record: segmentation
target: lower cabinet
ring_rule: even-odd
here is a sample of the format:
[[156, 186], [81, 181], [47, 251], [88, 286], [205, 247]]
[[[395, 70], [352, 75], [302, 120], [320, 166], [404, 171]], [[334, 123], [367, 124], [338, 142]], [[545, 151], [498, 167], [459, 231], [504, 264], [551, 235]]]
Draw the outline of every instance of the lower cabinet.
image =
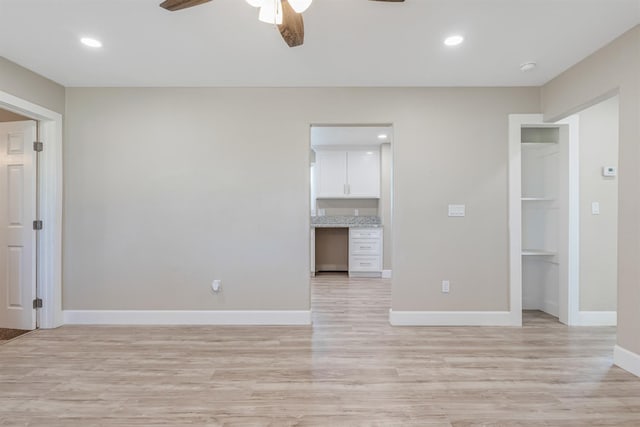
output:
[[350, 228], [349, 233], [349, 277], [381, 277], [383, 268], [382, 246], [383, 240], [381, 228]]

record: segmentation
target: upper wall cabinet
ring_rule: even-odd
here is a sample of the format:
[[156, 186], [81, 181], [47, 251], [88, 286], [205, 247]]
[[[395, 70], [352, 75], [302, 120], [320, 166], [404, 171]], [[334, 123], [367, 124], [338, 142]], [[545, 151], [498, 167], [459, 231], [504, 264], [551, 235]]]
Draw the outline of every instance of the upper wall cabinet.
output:
[[380, 198], [380, 157], [378, 148], [350, 150], [328, 149], [316, 149], [317, 187], [317, 198]]

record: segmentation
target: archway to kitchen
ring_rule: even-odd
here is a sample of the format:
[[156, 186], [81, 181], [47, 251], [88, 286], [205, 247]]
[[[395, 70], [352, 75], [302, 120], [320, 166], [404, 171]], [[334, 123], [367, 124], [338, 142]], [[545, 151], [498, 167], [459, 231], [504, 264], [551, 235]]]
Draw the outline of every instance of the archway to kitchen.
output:
[[392, 210], [393, 202], [393, 127], [389, 124], [344, 124], [314, 125], [310, 129], [310, 240], [311, 307], [314, 314], [314, 321], [371, 319], [373, 313], [379, 311], [385, 322], [391, 303], [391, 279], [393, 264], [392, 244], [393, 232]]

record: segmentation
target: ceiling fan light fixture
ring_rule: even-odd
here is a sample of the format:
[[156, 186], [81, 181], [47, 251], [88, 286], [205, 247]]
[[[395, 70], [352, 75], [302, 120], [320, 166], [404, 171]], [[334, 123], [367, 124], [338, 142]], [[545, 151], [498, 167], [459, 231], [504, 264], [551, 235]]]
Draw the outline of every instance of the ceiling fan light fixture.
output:
[[80, 40], [83, 45], [93, 48], [100, 48], [103, 46], [101, 41], [97, 39], [89, 37], [82, 37]]
[[281, 0], [263, 0], [259, 13], [259, 20], [266, 23], [274, 25], [281, 25], [283, 21], [283, 16], [282, 5]]
[[447, 46], [451, 47], [460, 45], [464, 40], [464, 37], [460, 35], [453, 35], [448, 37], [444, 40], [444, 44]]
[[302, 13], [308, 9], [311, 4], [313, 0], [288, 0], [289, 3], [293, 9], [296, 13]]

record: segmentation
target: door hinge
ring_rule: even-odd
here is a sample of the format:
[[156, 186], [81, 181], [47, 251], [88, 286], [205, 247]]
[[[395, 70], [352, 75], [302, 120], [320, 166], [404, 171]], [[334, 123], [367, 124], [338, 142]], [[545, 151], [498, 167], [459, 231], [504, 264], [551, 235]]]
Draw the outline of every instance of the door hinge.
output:
[[43, 301], [41, 298], [37, 298], [33, 300], [33, 309], [43, 308]]
[[33, 230], [42, 230], [43, 228], [43, 221], [41, 220], [36, 220], [34, 221], [33, 222]]
[[43, 142], [37, 141], [36, 140], [33, 144], [33, 150], [36, 152], [42, 152], [43, 150]]

